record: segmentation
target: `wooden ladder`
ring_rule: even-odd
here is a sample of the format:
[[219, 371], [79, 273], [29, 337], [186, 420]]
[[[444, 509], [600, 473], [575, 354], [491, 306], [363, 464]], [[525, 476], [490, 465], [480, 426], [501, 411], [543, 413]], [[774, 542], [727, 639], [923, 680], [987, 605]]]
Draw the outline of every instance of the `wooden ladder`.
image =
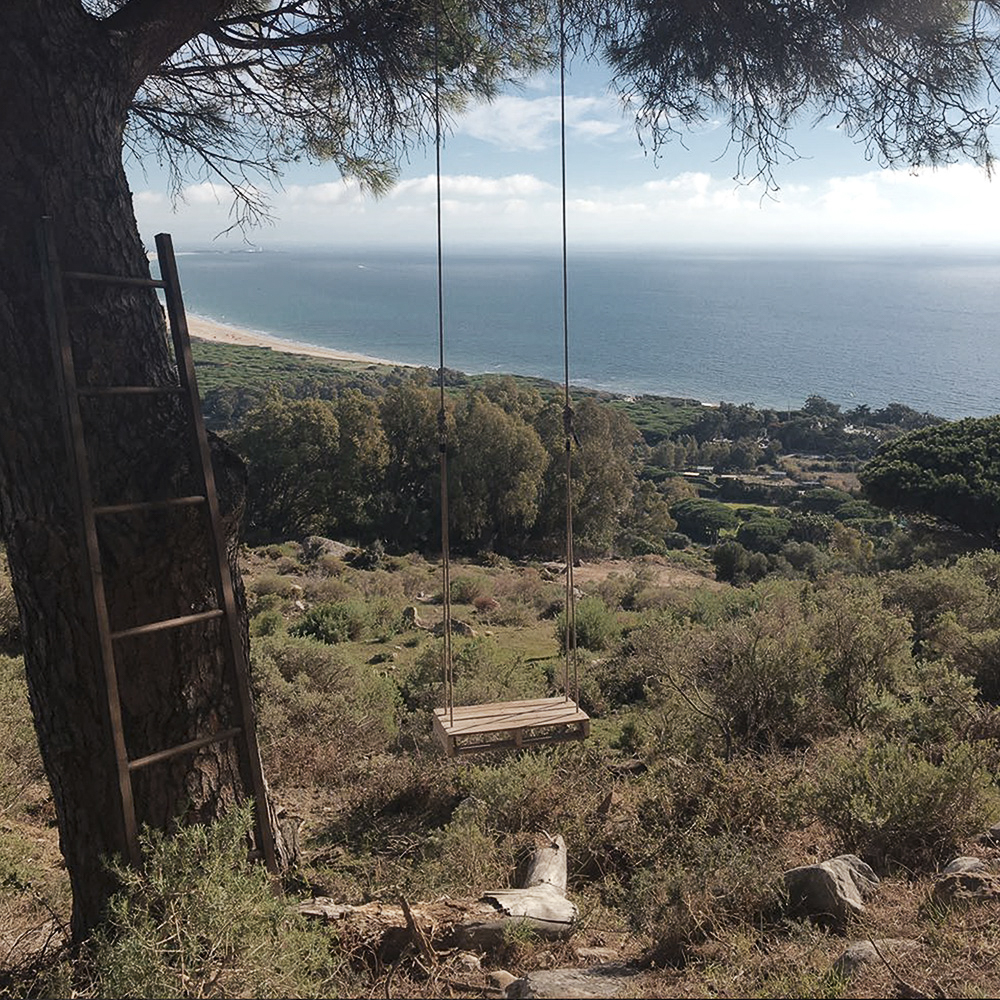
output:
[[[108, 710], [129, 860], [137, 866], [141, 862], [132, 778], [136, 771], [215, 744], [235, 739], [244, 775], [249, 776], [254, 801], [256, 845], [271, 873], [278, 873], [274, 842], [267, 811], [267, 800], [254, 727], [248, 668], [225, 543], [209, 443], [202, 414], [176, 262], [169, 233], [155, 236], [161, 280], [61, 270], [49, 218], [43, 219], [40, 227], [41, 258], [47, 318], [53, 343], [69, 454], [74, 468], [78, 504], [89, 567], [89, 583], [99, 638]], [[115, 649], [119, 640], [187, 627], [220, 619], [225, 668], [237, 692], [238, 724], [183, 743], [130, 760], [125, 742]], [[112, 628], [107, 605], [97, 519], [135, 511], [153, 511], [185, 506], [204, 507], [217, 605], [215, 609], [120, 629]], [[188, 421], [200, 490], [196, 495], [117, 504], [95, 505], [80, 400], [84, 396], [162, 396], [180, 397]], [[115, 285], [163, 289], [179, 384], [154, 387], [150, 385], [78, 386], [64, 294], [64, 282]]]

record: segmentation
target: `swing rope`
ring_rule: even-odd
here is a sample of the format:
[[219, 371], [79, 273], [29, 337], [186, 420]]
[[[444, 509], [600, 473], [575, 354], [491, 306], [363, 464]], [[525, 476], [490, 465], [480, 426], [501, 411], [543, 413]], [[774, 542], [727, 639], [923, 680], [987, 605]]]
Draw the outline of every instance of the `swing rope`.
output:
[[[576, 612], [574, 570], [572, 448], [575, 437], [570, 383], [566, 147], [565, 57], [566, 49], [564, 0], [559, 2], [560, 147], [561, 192], [562, 304], [564, 391], [563, 417], [566, 495], [566, 549], [564, 701], [579, 701], [579, 660], [576, 639]], [[448, 451], [445, 382], [444, 292], [442, 212], [442, 180], [441, 159], [442, 145], [440, 45], [440, 6], [434, 29], [434, 93], [437, 269], [438, 346], [439, 350], [438, 388], [439, 392], [438, 429], [439, 443], [443, 609], [443, 658], [444, 690], [450, 725], [454, 724], [454, 669], [453, 662], [448, 485]]]
[[452, 629], [448, 484], [448, 452], [445, 380], [444, 303], [442, 215], [442, 182], [441, 159], [442, 135], [440, 100], [441, 79], [439, 53], [440, 16], [435, 18], [434, 53], [434, 97], [436, 173], [437, 282], [438, 309], [439, 385], [438, 436], [440, 485], [443, 610], [443, 663], [445, 695], [450, 724], [454, 724], [454, 676], [452, 652]]
[[[564, 1], [560, 0], [559, 8], [560, 145], [562, 249], [562, 301], [563, 323], [564, 399], [563, 411], [566, 494], [566, 565], [564, 698], [569, 701], [571, 689], [574, 703], [579, 701], [579, 674], [576, 635], [574, 568], [573, 502], [572, 481], [572, 446], [574, 435], [572, 402], [570, 384], [567, 207], [566, 155], [565, 64], [565, 28]], [[571, 672], [573, 680], [572, 689], [570, 683]]]

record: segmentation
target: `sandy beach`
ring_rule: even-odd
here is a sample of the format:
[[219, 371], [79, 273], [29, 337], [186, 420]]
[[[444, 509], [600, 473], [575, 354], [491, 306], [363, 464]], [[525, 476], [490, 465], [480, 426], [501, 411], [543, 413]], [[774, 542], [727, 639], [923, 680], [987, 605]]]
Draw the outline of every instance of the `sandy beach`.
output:
[[405, 363], [349, 352], [336, 350], [285, 340], [274, 336], [216, 322], [189, 313], [187, 317], [190, 336], [203, 340], [235, 345], [263, 347], [282, 352], [336, 361], [343, 361], [392, 366], [417, 367]]

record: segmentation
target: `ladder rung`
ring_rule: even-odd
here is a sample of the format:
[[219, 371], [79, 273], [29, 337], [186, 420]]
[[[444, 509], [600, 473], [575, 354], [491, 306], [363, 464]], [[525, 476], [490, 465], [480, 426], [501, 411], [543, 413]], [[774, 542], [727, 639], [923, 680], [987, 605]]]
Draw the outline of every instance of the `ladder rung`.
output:
[[159, 500], [135, 502], [112, 505], [95, 506], [94, 515], [105, 515], [182, 506], [190, 506], [206, 502], [207, 498], [203, 495], [186, 496]]
[[78, 395], [83, 396], [147, 395], [179, 395], [184, 394], [186, 390], [179, 386], [84, 386], [77, 389]]
[[114, 640], [142, 635], [159, 631], [177, 628], [190, 624], [220, 618], [225, 614], [221, 608], [208, 611], [155, 622], [122, 630], [112, 632], [110, 637]]
[[89, 282], [138, 286], [142, 287], [165, 288], [165, 281], [149, 278], [122, 276], [108, 275], [86, 272], [66, 271], [62, 273], [66, 279]]
[[169, 759], [187, 752], [191, 752], [212, 744], [223, 742], [241, 733], [242, 727], [237, 727], [218, 732], [206, 737], [199, 738], [177, 746], [156, 752], [128, 762], [128, 771], [134, 771], [155, 763]]

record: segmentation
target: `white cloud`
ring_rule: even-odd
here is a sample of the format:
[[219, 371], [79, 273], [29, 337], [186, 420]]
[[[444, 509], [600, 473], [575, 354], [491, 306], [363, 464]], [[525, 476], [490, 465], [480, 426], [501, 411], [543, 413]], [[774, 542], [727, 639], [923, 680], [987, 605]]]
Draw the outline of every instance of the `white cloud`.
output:
[[[459, 175], [443, 174], [441, 180], [442, 195], [456, 199], [464, 197], [524, 197], [553, 189], [550, 185], [529, 174], [515, 174], [495, 178], [473, 175]], [[416, 195], [434, 197], [436, 193], [436, 179], [433, 175], [401, 181], [390, 194], [390, 198], [403, 199]]]
[[[991, 183], [974, 166], [962, 165], [918, 174], [873, 170], [791, 185], [769, 198], [759, 183], [742, 185], [704, 170], [682, 171], [650, 181], [628, 184], [604, 182], [572, 190], [567, 212], [570, 241], [581, 245], [714, 243], [719, 244], [882, 245], [949, 244], [956, 246], [1000, 246], [1000, 183]], [[275, 230], [260, 237], [276, 241], [418, 243], [432, 245], [435, 237], [435, 178], [427, 174], [405, 180], [380, 201], [362, 193], [356, 184], [332, 183], [292, 186], [274, 197]], [[467, 173], [442, 176], [445, 237], [450, 243], [557, 242], [561, 231], [559, 188], [530, 173], [498, 175]], [[227, 227], [230, 196], [215, 185], [192, 185], [171, 217], [163, 196], [146, 189], [135, 194], [135, 207], [144, 231], [173, 230], [179, 239], [208, 239]]]
[[[558, 144], [558, 130], [560, 119], [560, 104], [558, 96], [547, 96], [529, 99], [515, 96], [503, 96], [488, 104], [477, 105], [457, 118], [455, 129], [456, 135], [467, 135], [507, 150], [542, 150]], [[583, 140], [603, 139], [615, 135], [623, 130], [622, 116], [618, 105], [612, 98], [578, 97], [566, 96], [566, 120], [568, 133]]]
[[190, 205], [196, 205], [219, 204], [231, 201], [231, 190], [226, 186], [207, 181], [201, 183], [185, 186], [180, 193], [180, 200]]
[[360, 185], [355, 179], [343, 179], [338, 181], [303, 186], [299, 185], [291, 185], [286, 190], [285, 195], [289, 201], [294, 204], [299, 203], [325, 205], [338, 205], [350, 202], [357, 203], [364, 197]]

